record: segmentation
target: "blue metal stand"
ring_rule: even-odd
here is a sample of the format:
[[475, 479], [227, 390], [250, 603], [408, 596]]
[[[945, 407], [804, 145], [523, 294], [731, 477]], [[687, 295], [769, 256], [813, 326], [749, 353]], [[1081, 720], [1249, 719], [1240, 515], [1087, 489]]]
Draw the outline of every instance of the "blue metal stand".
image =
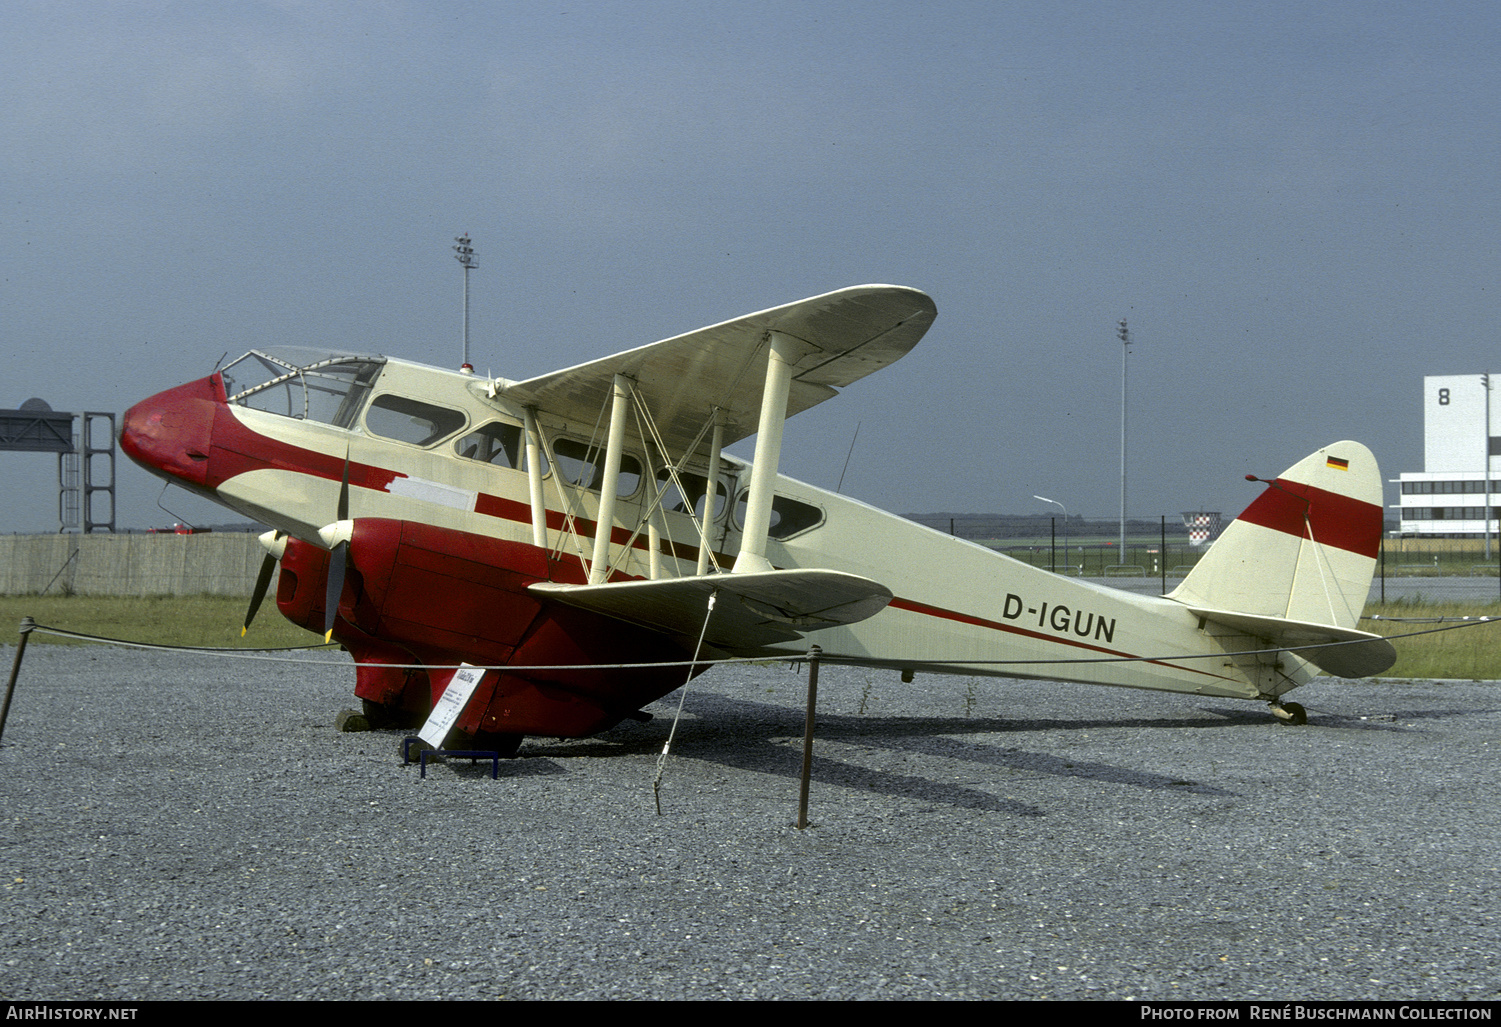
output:
[[[492, 763], [492, 780], [498, 779], [498, 768], [501, 755], [498, 751], [478, 750], [461, 750], [425, 749], [419, 753], [420, 777], [425, 779], [427, 758], [431, 755], [449, 757], [470, 758], [471, 764], [480, 759], [490, 759]], [[402, 746], [403, 761], [404, 765], [411, 763], [410, 754], [411, 746], [422, 741], [419, 737], [411, 736], [403, 739]]]

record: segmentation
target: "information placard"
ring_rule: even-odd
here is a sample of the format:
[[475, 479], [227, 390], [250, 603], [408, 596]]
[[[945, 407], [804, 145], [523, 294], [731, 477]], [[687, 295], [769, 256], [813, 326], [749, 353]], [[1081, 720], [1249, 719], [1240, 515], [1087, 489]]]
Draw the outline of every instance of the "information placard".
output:
[[484, 668], [463, 664], [454, 674], [418, 735], [423, 741], [436, 748], [440, 748], [448, 732], [457, 720], [485, 672]]

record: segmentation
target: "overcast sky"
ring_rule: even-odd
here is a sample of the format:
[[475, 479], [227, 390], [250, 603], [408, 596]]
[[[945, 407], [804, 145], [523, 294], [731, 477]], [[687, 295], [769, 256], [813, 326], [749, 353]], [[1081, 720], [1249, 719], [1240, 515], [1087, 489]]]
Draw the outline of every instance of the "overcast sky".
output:
[[[457, 364], [463, 276], [448, 247], [467, 230], [479, 255], [472, 281], [472, 358], [478, 369], [520, 379], [841, 286], [884, 281], [927, 290], [940, 317], [910, 356], [788, 423], [783, 472], [833, 489], [860, 425], [843, 491], [895, 512], [1048, 512], [1033, 493], [1059, 498], [1074, 513], [1114, 516], [1119, 488], [1121, 317], [1131, 324], [1129, 509], [1140, 517], [1204, 508], [1236, 513], [1254, 496], [1243, 474], [1273, 475], [1324, 443], [1352, 437], [1374, 448], [1386, 477], [1421, 468], [1421, 376], [1497, 370], [1501, 6], [1494, 3], [1079, 3], [587, 2], [10, 2], [0, 5], [0, 329], [5, 365], [0, 408], [40, 396], [58, 410], [116, 410], [257, 346], [311, 344]], [[0, 531], [56, 529], [56, 468], [52, 456], [1, 453]], [[120, 457], [120, 527], [172, 522], [156, 505], [160, 484]], [[202, 512], [175, 489], [167, 506]]]

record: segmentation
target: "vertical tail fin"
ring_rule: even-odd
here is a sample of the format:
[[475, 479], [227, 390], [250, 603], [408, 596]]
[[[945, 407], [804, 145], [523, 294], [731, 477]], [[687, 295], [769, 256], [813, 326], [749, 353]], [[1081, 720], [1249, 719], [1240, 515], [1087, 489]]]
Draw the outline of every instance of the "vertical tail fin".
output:
[[1294, 465], [1269, 485], [1223, 533], [1170, 597], [1187, 605], [1345, 628], [1355, 628], [1367, 598], [1378, 555], [1382, 529], [1382, 482], [1374, 455], [1360, 443], [1344, 441], [1325, 447]]

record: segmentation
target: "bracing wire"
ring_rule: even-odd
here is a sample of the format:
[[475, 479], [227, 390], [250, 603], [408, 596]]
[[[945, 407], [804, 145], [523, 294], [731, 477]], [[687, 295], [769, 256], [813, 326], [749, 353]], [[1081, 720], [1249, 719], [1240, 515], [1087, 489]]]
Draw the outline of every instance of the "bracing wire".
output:
[[697, 662], [714, 608], [718, 593], [717, 589], [708, 596], [706, 613], [694, 654], [694, 660], [689, 666], [687, 677], [681, 690], [678, 708], [674, 716], [668, 737], [658, 758], [653, 787], [658, 816], [662, 813], [660, 801], [660, 786], [666, 762], [683, 710], [689, 685], [692, 680]]

